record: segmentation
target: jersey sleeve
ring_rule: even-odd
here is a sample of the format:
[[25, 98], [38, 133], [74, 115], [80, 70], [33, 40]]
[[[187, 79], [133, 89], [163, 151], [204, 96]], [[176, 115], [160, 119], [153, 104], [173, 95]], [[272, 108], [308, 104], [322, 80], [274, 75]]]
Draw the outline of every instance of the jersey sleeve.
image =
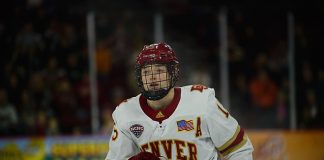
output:
[[208, 96], [207, 105], [207, 113], [206, 120], [208, 128], [209, 133], [214, 144], [216, 148], [222, 156], [229, 160], [252, 160], [252, 155], [253, 147], [248, 137], [244, 131], [238, 123], [215, 97], [215, 93], [213, 89], [207, 89], [210, 91]]
[[109, 150], [105, 160], [122, 160], [127, 159], [140, 152], [139, 148], [134, 142], [128, 132], [124, 131], [121, 125], [120, 127], [118, 123], [116, 123], [115, 118], [113, 118], [115, 123], [111, 136], [109, 144]]

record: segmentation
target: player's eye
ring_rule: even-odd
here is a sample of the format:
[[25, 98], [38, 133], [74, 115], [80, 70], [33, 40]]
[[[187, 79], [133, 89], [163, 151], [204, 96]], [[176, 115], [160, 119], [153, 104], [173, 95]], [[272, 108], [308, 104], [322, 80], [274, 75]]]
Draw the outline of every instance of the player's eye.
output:
[[150, 74], [150, 71], [146, 70], [144, 70], [143, 72], [142, 70], [142, 75], [146, 75]]
[[156, 72], [161, 73], [165, 73], [166, 72], [165, 68], [158, 68], [156, 71]]

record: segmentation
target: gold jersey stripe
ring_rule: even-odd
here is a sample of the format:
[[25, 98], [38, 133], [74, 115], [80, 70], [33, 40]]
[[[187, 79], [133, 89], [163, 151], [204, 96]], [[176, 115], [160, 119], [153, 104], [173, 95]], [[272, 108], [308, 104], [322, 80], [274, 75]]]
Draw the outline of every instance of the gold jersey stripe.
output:
[[242, 147], [242, 146], [246, 144], [247, 140], [247, 137], [245, 133], [243, 139], [239, 144], [238, 144], [230, 148], [223, 153], [221, 154], [224, 156], [225, 156], [237, 150]]
[[232, 144], [237, 137], [241, 129], [239, 125], [238, 125], [234, 134], [227, 142], [217, 149], [220, 151], [222, 151]]

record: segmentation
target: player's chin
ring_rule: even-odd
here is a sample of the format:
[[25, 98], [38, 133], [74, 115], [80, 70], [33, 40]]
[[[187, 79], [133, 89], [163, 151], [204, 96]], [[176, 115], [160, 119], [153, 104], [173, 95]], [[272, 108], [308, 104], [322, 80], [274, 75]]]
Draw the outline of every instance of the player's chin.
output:
[[161, 90], [161, 87], [150, 87], [149, 86], [148, 91], [157, 91]]
[[148, 89], [148, 91], [156, 91], [167, 90], [167, 86], [149, 86]]

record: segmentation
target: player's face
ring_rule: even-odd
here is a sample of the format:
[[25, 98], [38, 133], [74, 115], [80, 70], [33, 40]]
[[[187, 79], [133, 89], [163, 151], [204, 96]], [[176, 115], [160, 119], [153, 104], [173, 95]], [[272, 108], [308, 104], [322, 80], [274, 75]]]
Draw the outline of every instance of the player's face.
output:
[[148, 91], [156, 91], [161, 89], [162, 88], [168, 88], [169, 84], [170, 84], [169, 81], [170, 77], [168, 73], [167, 68], [165, 65], [157, 64], [148, 64], [150, 65], [145, 65], [141, 70], [142, 80], [144, 87], [145, 90]]

